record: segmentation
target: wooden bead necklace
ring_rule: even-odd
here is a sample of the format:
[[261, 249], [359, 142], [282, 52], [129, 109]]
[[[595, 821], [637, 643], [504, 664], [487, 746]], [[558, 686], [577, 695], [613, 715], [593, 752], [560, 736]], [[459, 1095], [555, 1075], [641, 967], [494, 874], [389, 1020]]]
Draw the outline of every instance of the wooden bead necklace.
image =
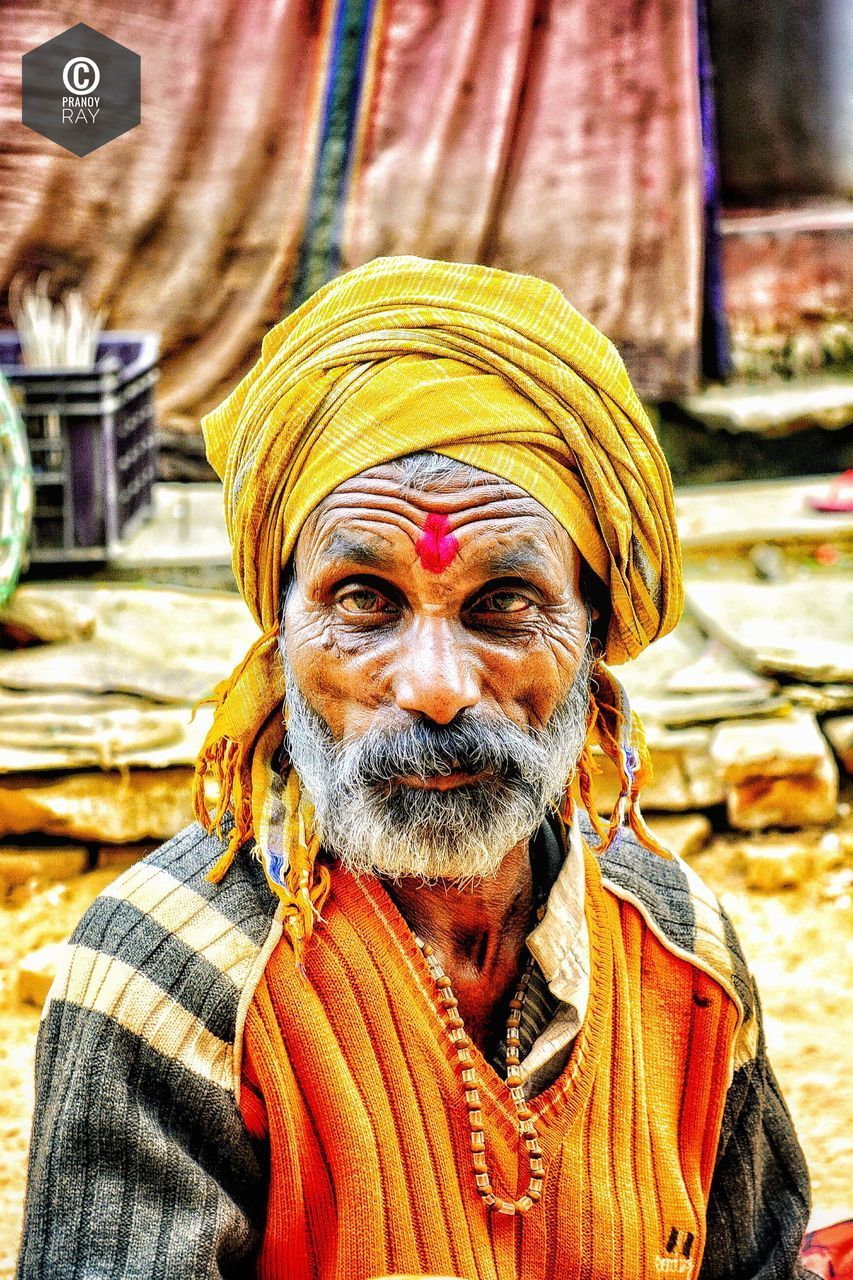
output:
[[[536, 1126], [535, 1113], [529, 1108], [518, 1072], [521, 1045], [519, 1031], [524, 1002], [535, 962], [531, 956], [524, 970], [514, 997], [509, 1003], [506, 1042], [506, 1083], [518, 1117], [518, 1132], [526, 1146], [530, 1171], [527, 1191], [516, 1200], [506, 1200], [495, 1193], [488, 1168], [484, 1127], [478, 1080], [471, 1051], [472, 1042], [465, 1030], [449, 977], [445, 974], [430, 944], [415, 935], [415, 941], [422, 953], [436, 985], [441, 1003], [444, 1023], [455, 1049], [468, 1108], [474, 1176], [477, 1190], [487, 1208], [509, 1215], [524, 1213], [540, 1200], [544, 1176], [543, 1155]], [[543, 918], [545, 907], [540, 906], [536, 918]]]

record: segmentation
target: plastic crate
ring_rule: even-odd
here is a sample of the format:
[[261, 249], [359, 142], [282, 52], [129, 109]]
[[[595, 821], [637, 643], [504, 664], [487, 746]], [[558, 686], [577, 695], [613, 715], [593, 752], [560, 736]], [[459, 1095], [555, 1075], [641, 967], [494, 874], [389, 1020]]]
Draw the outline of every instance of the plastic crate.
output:
[[151, 511], [156, 465], [154, 387], [158, 377], [159, 342], [155, 333], [106, 332], [99, 343], [95, 368], [87, 372], [23, 367], [17, 332], [0, 333], [0, 367], [7, 378], [25, 424], [32, 461], [35, 494], [30, 560], [36, 563], [107, 559], [133, 528]]

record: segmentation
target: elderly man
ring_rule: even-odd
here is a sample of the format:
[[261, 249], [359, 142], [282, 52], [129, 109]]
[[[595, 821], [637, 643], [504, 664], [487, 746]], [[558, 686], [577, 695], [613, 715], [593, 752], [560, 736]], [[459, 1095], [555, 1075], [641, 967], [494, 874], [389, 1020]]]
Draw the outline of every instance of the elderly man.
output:
[[[204, 424], [210, 458], [222, 476], [237, 581], [264, 634], [215, 697], [216, 715], [196, 772], [198, 823], [128, 872], [95, 903], [76, 930], [46, 1010], [38, 1050], [38, 1096], [20, 1277], [246, 1277], [358, 1280], [403, 1273], [485, 1280], [680, 1276], [748, 1280], [792, 1277], [809, 1207], [806, 1167], [765, 1054], [758, 1000], [729, 920], [695, 875], [656, 844], [639, 811], [645, 756], [641, 731], [605, 661], [626, 661], [675, 624], [682, 602], [669, 471], [614, 348], [548, 284], [481, 267], [386, 258], [335, 280], [267, 335], [259, 363]], [[592, 793], [590, 744], [597, 741], [614, 764], [620, 792], [611, 821], [600, 820]]]

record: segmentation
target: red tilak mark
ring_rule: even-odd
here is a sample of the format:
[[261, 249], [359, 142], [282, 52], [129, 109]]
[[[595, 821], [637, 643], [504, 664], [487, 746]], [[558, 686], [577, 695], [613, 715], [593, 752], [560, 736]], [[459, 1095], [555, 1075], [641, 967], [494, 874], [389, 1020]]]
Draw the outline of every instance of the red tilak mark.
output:
[[459, 548], [458, 539], [450, 532], [448, 518], [444, 514], [430, 513], [426, 519], [423, 534], [416, 544], [416, 549], [423, 567], [429, 572], [440, 573], [452, 562]]

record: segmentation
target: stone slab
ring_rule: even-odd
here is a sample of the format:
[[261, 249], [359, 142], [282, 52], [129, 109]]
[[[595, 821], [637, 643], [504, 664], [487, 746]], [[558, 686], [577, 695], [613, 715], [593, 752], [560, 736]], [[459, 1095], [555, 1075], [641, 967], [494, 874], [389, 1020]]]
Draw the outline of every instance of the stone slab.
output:
[[710, 743], [710, 757], [723, 782], [737, 784], [756, 778], [774, 778], [813, 773], [828, 757], [828, 748], [814, 717], [806, 712], [796, 712], [790, 715], [764, 719], [731, 722], [717, 727], [712, 733]]
[[[687, 695], [711, 695], [723, 693], [772, 696], [778, 689], [776, 682], [760, 676], [739, 660], [719, 640], [709, 639], [696, 628], [698, 635], [696, 645], [698, 652], [694, 660], [678, 666], [666, 679], [665, 686], [669, 693]], [[696, 625], [685, 619], [679, 625], [679, 630], [686, 632]]]
[[814, 850], [803, 842], [783, 841], [775, 843], [746, 843], [738, 848], [738, 861], [743, 871], [746, 887], [767, 893], [797, 887], [808, 879], [815, 865]]
[[617, 674], [627, 690], [632, 708], [639, 713], [645, 723], [674, 727], [707, 723], [730, 717], [767, 713], [784, 704], [775, 682], [758, 675], [735, 657], [717, 640], [710, 640], [692, 619], [684, 618], [672, 632], [657, 641], [631, 662], [619, 668]]
[[94, 693], [74, 690], [25, 692], [0, 688], [0, 735], [4, 716], [15, 718], [44, 713], [60, 718], [85, 717], [98, 712], [134, 709], [142, 706], [159, 704], [147, 704], [134, 695], [122, 694]]
[[834, 762], [827, 757], [816, 770], [807, 774], [793, 774], [782, 777], [756, 777], [731, 786], [727, 796], [727, 814], [730, 825], [739, 830], [759, 831], [777, 827], [787, 829], [810, 826], [830, 825], [835, 819], [838, 809], [838, 772]]
[[853, 422], [853, 378], [839, 375], [834, 377], [813, 378], [774, 384], [770, 387], [760, 385], [716, 384], [679, 401], [680, 408], [690, 416], [709, 427], [737, 433], [748, 432], [770, 437], [782, 436], [811, 427], [830, 429], [842, 428]]
[[682, 858], [689, 858], [700, 852], [708, 843], [712, 834], [712, 824], [705, 814], [689, 813], [682, 815], [671, 815], [645, 813], [647, 824], [665, 847]]
[[853, 866], [853, 827], [848, 813], [829, 829], [807, 828], [788, 834], [775, 832], [764, 835], [752, 835], [747, 839], [730, 844], [735, 866], [743, 875], [747, 887], [767, 892], [802, 886], [816, 878], [822, 878], [824, 891], [832, 895], [838, 887], [848, 884], [850, 871]]
[[98, 868], [109, 868], [124, 869], [138, 862], [157, 846], [146, 844], [112, 846], [104, 844], [97, 849], [96, 864]]
[[21, 1001], [41, 1007], [44, 1003], [57, 972], [65, 946], [65, 943], [49, 943], [26, 955], [20, 963], [18, 971], [18, 994]]
[[[643, 789], [642, 798], [644, 810], [677, 813], [708, 808], [724, 803], [726, 797], [726, 788], [709, 759], [710, 729], [704, 726], [687, 729], [669, 730], [651, 724], [647, 728], [647, 738], [653, 770], [652, 777]], [[610, 814], [618, 794], [618, 783], [615, 767], [596, 747], [593, 758], [601, 771], [593, 780], [596, 808], [603, 814]], [[577, 797], [576, 784], [573, 790]]]
[[207, 695], [211, 687], [209, 678], [186, 662], [159, 660], [156, 646], [144, 655], [130, 651], [122, 644], [106, 643], [99, 637], [90, 641], [23, 650], [0, 656], [0, 683], [7, 689], [26, 691], [49, 690], [84, 691], [94, 693], [128, 693], [152, 701], [168, 704], [191, 703]]
[[792, 705], [809, 710], [816, 714], [853, 710], [853, 684], [806, 685], [796, 684], [785, 684], [785, 694]]
[[133, 843], [168, 839], [194, 820], [191, 795], [193, 775], [192, 768], [130, 769], [119, 771], [82, 771], [61, 775], [31, 776], [8, 775], [0, 779], [0, 837], [37, 833], [96, 843]]
[[639, 714], [645, 725], [652, 722], [673, 728], [702, 724], [712, 725], [723, 721], [748, 717], [765, 718], [769, 715], [789, 711], [791, 703], [784, 695], [769, 696], [760, 692], [730, 691], [711, 694], [669, 695], [654, 697], [640, 694], [630, 699], [632, 708]]
[[97, 620], [92, 639], [0, 654], [0, 688], [8, 690], [113, 694], [130, 694], [164, 704], [191, 704], [205, 695], [234, 668], [257, 637], [258, 629], [241, 599], [232, 593], [121, 586], [47, 583], [33, 589], [92, 610]]
[[818, 684], [853, 682], [853, 581], [844, 571], [815, 574], [798, 571], [778, 582], [761, 581], [753, 577], [720, 572], [712, 577], [689, 577], [686, 586], [687, 610], [705, 631], [718, 638], [751, 667], [763, 674], [791, 676]]
[[842, 767], [847, 774], [853, 776], [853, 716], [841, 716], [837, 717], [828, 717], [823, 723], [823, 729]]
[[0, 846], [0, 895], [33, 881], [61, 881], [83, 873], [88, 869], [89, 857], [87, 848], [77, 845], [37, 848], [5, 844]]
[[90, 638], [96, 629], [96, 618], [94, 612], [84, 604], [49, 595], [36, 586], [18, 586], [11, 598], [0, 610], [0, 629], [19, 640], [33, 640], [43, 643], [63, 642]]
[[193, 764], [212, 720], [212, 709], [201, 706], [193, 720], [190, 708], [157, 706], [137, 698], [134, 705], [113, 709], [109, 695], [104, 695], [105, 706], [101, 709], [95, 696], [85, 705], [80, 702], [75, 715], [73, 706], [44, 705], [39, 694], [17, 694], [17, 708], [12, 694], [0, 708], [0, 774], [50, 771], [64, 769], [146, 766], [157, 768]]
[[113, 557], [113, 564], [142, 574], [153, 568], [181, 567], [200, 568], [219, 566], [231, 568], [231, 550], [224, 517], [222, 484], [218, 483], [181, 483], [157, 482], [153, 487], [153, 507], [151, 516], [128, 539]]
[[815, 511], [810, 502], [811, 498], [824, 495], [834, 476], [813, 478], [758, 481], [741, 481], [681, 488], [676, 495], [676, 517], [682, 545], [686, 552], [723, 550], [749, 547], [758, 542], [772, 542], [784, 545], [817, 544], [824, 541], [853, 541], [853, 513], [828, 513]]

